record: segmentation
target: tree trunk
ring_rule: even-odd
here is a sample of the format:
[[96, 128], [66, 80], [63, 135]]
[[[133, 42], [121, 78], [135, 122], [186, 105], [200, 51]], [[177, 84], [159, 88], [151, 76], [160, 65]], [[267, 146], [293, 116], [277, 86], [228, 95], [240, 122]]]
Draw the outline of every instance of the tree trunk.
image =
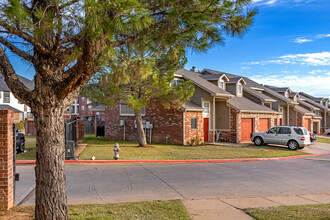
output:
[[36, 180], [36, 197], [35, 218], [40, 220], [51, 219], [69, 219], [68, 216], [66, 190], [65, 167], [65, 147], [64, 124], [64, 120], [63, 116], [64, 112], [64, 106], [59, 103], [54, 107], [42, 106], [34, 107], [32, 111], [35, 117], [35, 121], [37, 133], [36, 152], [36, 166], [35, 170]]
[[143, 126], [142, 118], [142, 114], [140, 110], [139, 112], [135, 112], [136, 121], [137, 125], [137, 139], [139, 143], [139, 147], [146, 147], [147, 145], [146, 137], [145, 134]]

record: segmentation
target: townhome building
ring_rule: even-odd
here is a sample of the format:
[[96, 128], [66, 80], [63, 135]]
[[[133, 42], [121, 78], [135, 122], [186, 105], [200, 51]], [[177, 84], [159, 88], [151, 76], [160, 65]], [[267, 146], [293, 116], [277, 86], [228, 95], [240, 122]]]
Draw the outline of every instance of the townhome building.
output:
[[[22, 103], [17, 99], [15, 98], [13, 94], [9, 89], [2, 75], [0, 75], [0, 110], [14, 110], [15, 114], [15, 123], [17, 123], [22, 120], [33, 117], [31, 113], [30, 108], [26, 105]], [[34, 89], [34, 82], [24, 77], [18, 75], [19, 80], [28, 88], [32, 90]]]
[[[190, 70], [182, 69], [175, 73], [176, 81], [183, 80], [191, 80], [195, 87], [195, 92], [188, 102], [184, 103], [181, 109], [164, 109], [160, 104], [154, 103], [145, 107], [143, 114], [148, 140], [157, 143], [188, 144], [194, 139], [199, 138], [206, 142], [218, 142], [220, 141], [238, 143], [250, 141], [250, 136], [252, 132], [264, 131], [273, 126], [278, 124], [281, 117], [281, 113], [270, 108], [271, 104], [276, 101], [258, 92], [245, 92], [250, 89], [246, 86], [247, 82], [243, 77], [207, 70], [199, 72], [194, 69]], [[118, 139], [135, 140], [136, 130], [134, 123], [134, 112], [127, 108], [124, 102], [111, 109], [106, 109], [105, 124], [105, 131], [106, 137], [114, 138]], [[243, 95], [246, 94], [249, 98]]]

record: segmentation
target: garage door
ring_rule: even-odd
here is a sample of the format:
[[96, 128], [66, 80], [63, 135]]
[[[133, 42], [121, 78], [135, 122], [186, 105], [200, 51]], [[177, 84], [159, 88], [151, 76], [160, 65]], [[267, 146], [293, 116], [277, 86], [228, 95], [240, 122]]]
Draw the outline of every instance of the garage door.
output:
[[311, 126], [310, 119], [304, 119], [304, 127], [307, 128], [308, 131], [311, 131]]
[[250, 136], [253, 131], [253, 119], [241, 119], [241, 142], [247, 142], [251, 141], [251, 140]]
[[269, 119], [265, 118], [263, 119], [259, 119], [259, 132], [267, 131], [269, 128]]

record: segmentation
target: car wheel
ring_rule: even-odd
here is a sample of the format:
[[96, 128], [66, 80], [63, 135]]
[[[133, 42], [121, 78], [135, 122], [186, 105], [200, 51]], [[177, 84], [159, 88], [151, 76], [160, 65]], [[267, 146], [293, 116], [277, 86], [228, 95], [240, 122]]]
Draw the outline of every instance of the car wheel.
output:
[[288, 148], [291, 150], [297, 150], [299, 147], [298, 143], [295, 141], [294, 140], [290, 140], [288, 143]]
[[260, 137], [256, 137], [254, 140], [255, 145], [257, 146], [261, 146], [263, 143], [263, 139]]
[[21, 142], [19, 146], [18, 153], [24, 152], [25, 146], [25, 144], [24, 140], [21, 140]]

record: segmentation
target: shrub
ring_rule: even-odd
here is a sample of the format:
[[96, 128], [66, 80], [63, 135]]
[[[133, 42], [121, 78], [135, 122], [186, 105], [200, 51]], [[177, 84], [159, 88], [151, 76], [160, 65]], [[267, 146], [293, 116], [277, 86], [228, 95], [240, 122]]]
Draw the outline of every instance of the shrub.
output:
[[190, 144], [191, 146], [202, 145], [203, 143], [203, 139], [200, 137], [194, 137], [190, 139]]

